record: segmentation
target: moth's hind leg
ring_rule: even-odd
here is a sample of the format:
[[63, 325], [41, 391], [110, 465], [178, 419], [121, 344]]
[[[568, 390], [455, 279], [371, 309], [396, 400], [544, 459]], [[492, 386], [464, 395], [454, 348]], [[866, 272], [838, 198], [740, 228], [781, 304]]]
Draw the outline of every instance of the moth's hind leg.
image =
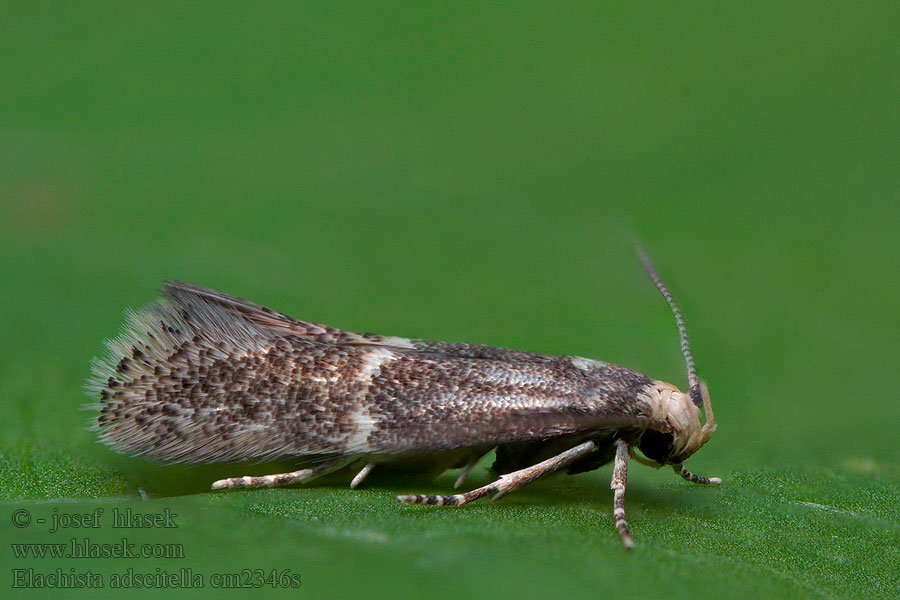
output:
[[446, 496], [412, 495], [402, 495], [397, 497], [397, 501], [401, 503], [436, 505], [462, 505], [491, 494], [495, 494], [494, 500], [542, 476], [553, 472], [596, 450], [598, 446], [592, 441], [587, 441], [558, 455], [527, 468], [500, 476], [497, 480], [490, 484], [465, 493]]
[[684, 479], [693, 483], [707, 485], [718, 485], [722, 483], [721, 478], [715, 477], [711, 477], [709, 478], [697, 475], [689, 471], [682, 465], [673, 465], [673, 470]]
[[211, 485], [213, 490], [234, 488], [255, 487], [271, 487], [287, 485], [295, 483], [304, 483], [337, 470], [355, 461], [357, 457], [340, 457], [319, 464], [312, 467], [292, 472], [260, 476], [247, 476], [224, 479], [216, 481]]

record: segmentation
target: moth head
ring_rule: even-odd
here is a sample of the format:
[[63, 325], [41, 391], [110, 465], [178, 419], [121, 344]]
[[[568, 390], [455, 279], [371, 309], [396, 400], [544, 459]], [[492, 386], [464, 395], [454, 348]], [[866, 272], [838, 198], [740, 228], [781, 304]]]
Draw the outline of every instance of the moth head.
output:
[[706, 384], [702, 381], [698, 386], [698, 392], [706, 421], [701, 425], [700, 411], [691, 394], [683, 393], [674, 385], [660, 381], [653, 381], [646, 391], [647, 399], [657, 420], [665, 422], [667, 431], [647, 430], [643, 433], [638, 444], [641, 451], [646, 457], [660, 464], [679, 465], [707, 442], [716, 427]]

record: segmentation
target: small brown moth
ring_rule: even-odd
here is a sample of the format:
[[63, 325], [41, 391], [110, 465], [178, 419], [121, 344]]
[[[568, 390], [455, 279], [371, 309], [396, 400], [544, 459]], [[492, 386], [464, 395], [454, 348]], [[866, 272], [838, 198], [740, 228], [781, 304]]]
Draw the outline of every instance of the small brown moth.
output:
[[[631, 369], [581, 357], [563, 357], [484, 346], [355, 333], [292, 318], [259, 305], [206, 288], [179, 282], [164, 283], [161, 300], [137, 312], [129, 312], [121, 336], [107, 342], [108, 357], [95, 362], [87, 390], [101, 401], [91, 407], [100, 413], [94, 425], [101, 439], [119, 452], [172, 462], [206, 462], [300, 456], [308, 466], [290, 473], [232, 478], [213, 482], [213, 489], [282, 485], [304, 482], [355, 463], [360, 469], [349, 485], [355, 489], [376, 466], [427, 467], [434, 472], [461, 467], [457, 488], [482, 456], [496, 448], [493, 470], [501, 475], [495, 482], [465, 493], [445, 496], [398, 495], [401, 503], [459, 506], [491, 494], [496, 499], [543, 475], [565, 468], [570, 474], [591, 471], [613, 460], [614, 518], [624, 547], [634, 547], [623, 512], [628, 456], [656, 467], [669, 465], [684, 479], [701, 484], [719, 484], [722, 480], [694, 475], [682, 463], [708, 441], [715, 428], [708, 392], [698, 379], [681, 312], [644, 253], [639, 251], [643, 265], [675, 315], [688, 374], [689, 393]], [[699, 422], [702, 405], [706, 424]]]

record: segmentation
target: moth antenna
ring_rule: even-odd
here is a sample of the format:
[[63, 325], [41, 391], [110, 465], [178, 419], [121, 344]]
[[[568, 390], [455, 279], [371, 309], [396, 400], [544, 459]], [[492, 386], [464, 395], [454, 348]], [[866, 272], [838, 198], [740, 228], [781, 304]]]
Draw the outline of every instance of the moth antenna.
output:
[[693, 402], [698, 408], [704, 403], [702, 397], [699, 380], [694, 361], [690, 348], [687, 328], [681, 311], [676, 301], [658, 275], [650, 259], [640, 245], [636, 245], [636, 251], [646, 272], [668, 304], [674, 315], [679, 332], [681, 349], [686, 364], [689, 386], [689, 394]]

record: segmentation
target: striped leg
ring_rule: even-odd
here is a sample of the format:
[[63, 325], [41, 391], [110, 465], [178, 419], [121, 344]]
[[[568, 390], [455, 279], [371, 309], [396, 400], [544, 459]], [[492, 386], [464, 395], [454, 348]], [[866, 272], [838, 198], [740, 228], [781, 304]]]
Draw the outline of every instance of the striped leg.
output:
[[627, 478], [628, 443], [620, 439], [616, 441], [617, 446], [611, 483], [611, 487], [614, 491], [614, 513], [615, 525], [622, 541], [626, 549], [630, 550], [635, 546], [632, 538], [625, 518], [624, 501], [624, 496]]
[[673, 465], [673, 470], [684, 479], [693, 483], [707, 485], [718, 485], [722, 483], [721, 478], [715, 477], [709, 478], [697, 475], [689, 471], [682, 465]]
[[466, 493], [446, 496], [412, 495], [402, 495], [397, 497], [397, 501], [401, 503], [436, 505], [454, 505], [459, 506], [491, 494], [495, 494], [492, 500], [496, 500], [510, 492], [529, 483], [543, 475], [551, 473], [571, 463], [581, 457], [597, 449], [596, 445], [592, 440], [581, 444], [556, 456], [524, 469], [500, 476], [497, 480], [490, 484]]
[[322, 463], [313, 467], [293, 472], [260, 476], [247, 476], [217, 480], [212, 485], [212, 490], [223, 489], [253, 487], [272, 487], [298, 483], [304, 483], [337, 470], [354, 461], [354, 457], [336, 459]]

